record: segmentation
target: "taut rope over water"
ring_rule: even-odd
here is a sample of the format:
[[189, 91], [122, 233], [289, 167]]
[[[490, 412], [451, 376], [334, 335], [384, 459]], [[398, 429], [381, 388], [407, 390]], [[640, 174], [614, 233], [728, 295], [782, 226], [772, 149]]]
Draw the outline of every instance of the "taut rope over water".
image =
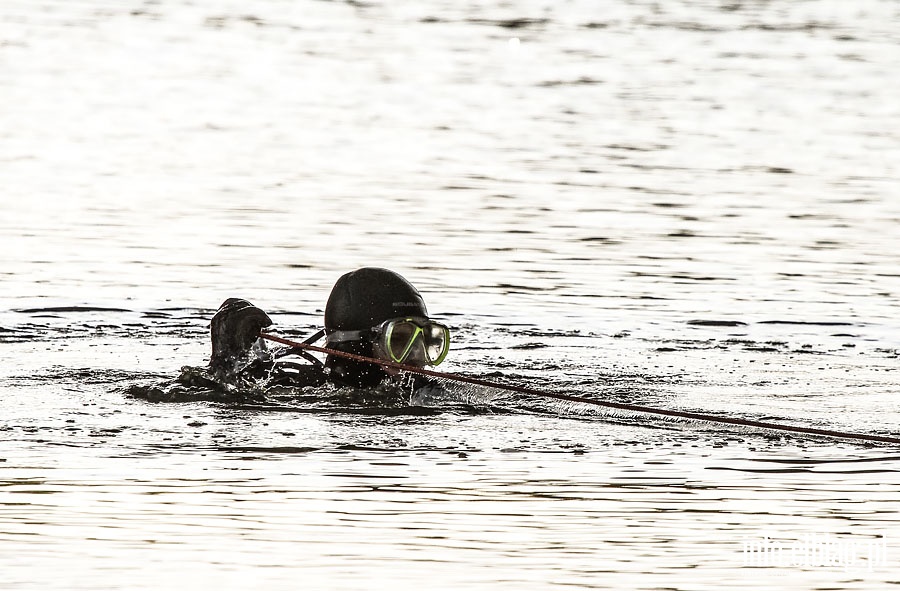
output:
[[867, 434], [791, 425], [686, 411], [672, 410], [632, 404], [596, 400], [586, 397], [548, 391], [444, 372], [440, 372], [403, 364], [378, 359], [295, 341], [267, 333], [260, 333], [261, 338], [302, 350], [317, 352], [384, 367], [389, 367], [420, 375], [444, 379], [546, 398], [585, 404], [607, 408], [654, 415], [681, 418], [785, 432], [807, 434], [869, 442], [900, 444], [900, 437]]

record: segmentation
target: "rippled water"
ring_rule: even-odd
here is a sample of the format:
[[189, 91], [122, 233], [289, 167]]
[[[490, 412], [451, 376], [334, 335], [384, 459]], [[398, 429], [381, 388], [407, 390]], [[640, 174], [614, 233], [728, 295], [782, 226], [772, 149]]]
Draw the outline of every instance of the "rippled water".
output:
[[[891, 0], [504, 3], [263, 1], [5, 2], [0, 7], [0, 276], [0, 564], [6, 589], [316, 588], [357, 589], [381, 580], [395, 588], [500, 588], [709, 589], [757, 587], [879, 589], [898, 584], [897, 447], [603, 411], [586, 405], [542, 402], [487, 389], [457, 388], [430, 407], [316, 402], [326, 391], [260, 405], [143, 402], [126, 396], [128, 386], [171, 379], [182, 365], [205, 362], [208, 318], [225, 297], [245, 297], [271, 313], [280, 334], [302, 337], [316, 328], [332, 282], [345, 271], [368, 264], [395, 268], [421, 289], [433, 315], [449, 322], [455, 337], [446, 369], [600, 399], [870, 434], [898, 435], [900, 247], [900, 103], [896, 100], [900, 7]], [[887, 553], [849, 565], [746, 566], [745, 544], [767, 538], [787, 547], [831, 540], [835, 549], [878, 543]]]

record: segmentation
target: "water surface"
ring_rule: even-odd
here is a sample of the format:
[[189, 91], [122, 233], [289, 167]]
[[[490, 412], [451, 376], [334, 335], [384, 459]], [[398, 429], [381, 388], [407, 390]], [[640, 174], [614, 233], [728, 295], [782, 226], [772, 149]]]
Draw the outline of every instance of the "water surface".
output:
[[[245, 297], [270, 313], [280, 334], [303, 337], [317, 328], [330, 287], [341, 273], [366, 264], [394, 268], [421, 288], [432, 314], [450, 323], [455, 339], [445, 369], [602, 399], [872, 434], [897, 435], [898, 349], [900, 108], [893, 83], [900, 65], [897, 4], [888, 0], [567, 3], [327, 2], [10, 2], [0, 7], [0, 237], [0, 417], [0, 560], [7, 589], [297, 588], [357, 589], [380, 579], [396, 587], [714, 589], [729, 588], [871, 589], [897, 585], [897, 448], [604, 411], [585, 405], [544, 402], [486, 389], [456, 389], [430, 407], [329, 402], [325, 391], [249, 407], [206, 400], [154, 404], [126, 396], [129, 386], [170, 380], [182, 366], [206, 361], [208, 318], [225, 297]], [[789, 546], [822, 535], [841, 544], [883, 541], [889, 553], [877, 565], [748, 567], [742, 544], [768, 537]]]

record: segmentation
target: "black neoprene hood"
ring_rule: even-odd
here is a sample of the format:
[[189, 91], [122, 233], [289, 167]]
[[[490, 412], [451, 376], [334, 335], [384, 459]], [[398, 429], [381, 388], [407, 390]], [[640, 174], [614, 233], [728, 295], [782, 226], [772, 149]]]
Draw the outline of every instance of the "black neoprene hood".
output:
[[365, 330], [376, 326], [389, 319], [409, 316], [427, 317], [427, 311], [423, 298], [415, 287], [397, 273], [384, 268], [366, 267], [348, 273], [340, 277], [335, 284], [326, 304], [324, 320], [325, 328], [333, 330]]

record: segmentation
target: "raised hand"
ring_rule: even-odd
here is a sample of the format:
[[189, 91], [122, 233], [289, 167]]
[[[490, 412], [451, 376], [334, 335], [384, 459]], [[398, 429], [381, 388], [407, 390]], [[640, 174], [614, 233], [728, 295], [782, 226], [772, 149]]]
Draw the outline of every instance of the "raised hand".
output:
[[265, 312], [243, 299], [235, 298], [228, 298], [220, 307], [212, 319], [210, 327], [212, 346], [212, 354], [209, 364], [210, 368], [225, 367], [230, 366], [238, 358], [246, 354], [256, 340], [261, 329], [269, 326], [273, 323]]

